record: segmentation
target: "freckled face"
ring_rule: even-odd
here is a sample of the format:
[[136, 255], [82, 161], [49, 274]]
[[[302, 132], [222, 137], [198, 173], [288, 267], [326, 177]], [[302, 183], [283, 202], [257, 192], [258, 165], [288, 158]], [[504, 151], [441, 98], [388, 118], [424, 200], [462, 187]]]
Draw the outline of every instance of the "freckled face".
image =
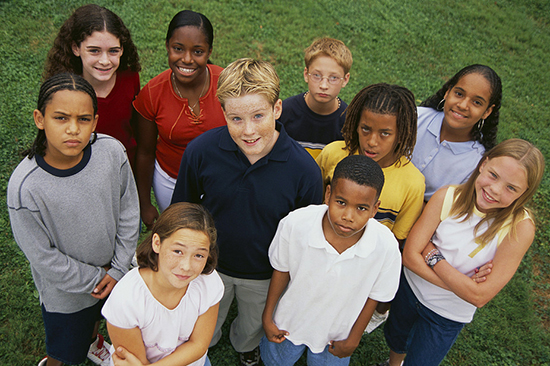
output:
[[123, 53], [123, 49], [118, 38], [112, 34], [106, 31], [99, 32], [97, 31], [88, 36], [80, 45], [73, 44], [72, 50], [75, 55], [81, 58], [83, 69], [83, 77], [93, 85], [94, 81], [101, 82], [111, 80], [119, 66], [121, 57]]
[[276, 124], [275, 120], [280, 117], [282, 110], [282, 102], [279, 98], [273, 107], [269, 102], [266, 97], [260, 94], [247, 94], [237, 98], [226, 98], [223, 112], [226, 120], [229, 133], [233, 140], [248, 159], [252, 165], [253, 164], [269, 153], [275, 144], [279, 134], [275, 128]]
[[158, 235], [154, 234], [152, 243], [154, 251], [159, 255], [158, 262], [158, 274], [161, 280], [166, 286], [175, 289], [186, 289], [189, 283], [201, 274], [205, 267], [209, 253], [210, 244], [208, 236], [205, 232], [185, 228], [177, 231], [161, 242]]
[[360, 185], [350, 180], [343, 178], [339, 178], [334, 186], [328, 185], [325, 195], [325, 201], [329, 207], [324, 220], [328, 220], [331, 227], [337, 236], [348, 238], [357, 235], [362, 235], [365, 226], [370, 218], [374, 217], [378, 209], [379, 205], [376, 195], [376, 190], [372, 187]]
[[445, 116], [443, 123], [449, 128], [455, 130], [463, 130], [469, 135], [474, 125], [481, 119], [487, 118], [491, 113], [494, 105], [489, 104], [492, 90], [489, 82], [483, 75], [476, 73], [471, 73], [460, 78], [456, 85], [446, 92], [445, 96], [444, 111]]
[[391, 166], [397, 159], [394, 153], [395, 144], [397, 137], [397, 120], [395, 115], [374, 113], [368, 110], [364, 110], [361, 117], [357, 130], [360, 148], [360, 154], [366, 155], [374, 160], [383, 168]]
[[506, 156], [494, 158], [490, 160], [486, 159], [479, 169], [480, 173], [475, 183], [476, 197], [476, 207], [482, 212], [486, 213], [495, 209], [508, 207], [526, 191], [528, 187], [527, 180], [527, 173], [525, 169], [516, 159]]

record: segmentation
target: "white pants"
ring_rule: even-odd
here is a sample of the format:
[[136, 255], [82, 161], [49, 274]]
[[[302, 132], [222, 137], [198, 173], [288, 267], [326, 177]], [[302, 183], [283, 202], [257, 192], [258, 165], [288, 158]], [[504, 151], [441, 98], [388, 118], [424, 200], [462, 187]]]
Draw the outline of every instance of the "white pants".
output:
[[157, 160], [155, 160], [155, 168], [153, 178], [152, 186], [153, 190], [160, 212], [164, 211], [171, 203], [172, 196], [176, 182], [176, 180], [168, 175], [159, 165]]

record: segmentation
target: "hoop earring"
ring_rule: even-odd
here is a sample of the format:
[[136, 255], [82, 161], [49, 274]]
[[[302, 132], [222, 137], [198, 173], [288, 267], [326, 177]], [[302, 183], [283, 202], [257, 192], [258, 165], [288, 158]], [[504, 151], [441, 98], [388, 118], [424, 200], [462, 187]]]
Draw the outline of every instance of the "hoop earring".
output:
[[482, 119], [478, 122], [478, 127], [480, 132], [484, 126], [485, 120], [486, 119]]
[[436, 110], [440, 111], [444, 109], [443, 108], [442, 109], [441, 104], [445, 102], [445, 98], [443, 98], [438, 104], [436, 108]]

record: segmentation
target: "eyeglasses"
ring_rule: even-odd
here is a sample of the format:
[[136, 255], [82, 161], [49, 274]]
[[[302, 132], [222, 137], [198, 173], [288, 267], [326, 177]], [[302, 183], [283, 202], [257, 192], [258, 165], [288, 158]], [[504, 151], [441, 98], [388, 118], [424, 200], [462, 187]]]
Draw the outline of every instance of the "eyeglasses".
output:
[[328, 76], [326, 77], [316, 73], [312, 74], [308, 73], [307, 75], [316, 83], [320, 83], [322, 80], [326, 78], [329, 84], [335, 85], [344, 80], [344, 78], [335, 76]]

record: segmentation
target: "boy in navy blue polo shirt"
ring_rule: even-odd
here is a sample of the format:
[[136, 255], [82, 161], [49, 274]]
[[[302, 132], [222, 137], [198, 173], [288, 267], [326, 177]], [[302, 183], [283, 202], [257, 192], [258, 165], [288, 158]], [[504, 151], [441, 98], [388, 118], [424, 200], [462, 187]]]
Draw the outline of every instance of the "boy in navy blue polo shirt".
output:
[[219, 258], [218, 269], [225, 285], [225, 293], [220, 305], [217, 325], [211, 345], [216, 344], [221, 335], [221, 327], [234, 296], [238, 302], [238, 316], [231, 325], [230, 338], [232, 345], [240, 355], [242, 365], [259, 365], [259, 342], [263, 334], [262, 315], [272, 271], [267, 252], [279, 221], [291, 211], [322, 201], [322, 181], [320, 171], [314, 160], [299, 144], [289, 137], [280, 123], [275, 121], [281, 115], [282, 103], [279, 97], [279, 79], [273, 67], [267, 62], [241, 58], [229, 65], [220, 75], [217, 94], [228, 125], [205, 132], [193, 140], [188, 146], [183, 156], [177, 181], [171, 203], [184, 201], [202, 204], [211, 212], [215, 220], [218, 233]]

